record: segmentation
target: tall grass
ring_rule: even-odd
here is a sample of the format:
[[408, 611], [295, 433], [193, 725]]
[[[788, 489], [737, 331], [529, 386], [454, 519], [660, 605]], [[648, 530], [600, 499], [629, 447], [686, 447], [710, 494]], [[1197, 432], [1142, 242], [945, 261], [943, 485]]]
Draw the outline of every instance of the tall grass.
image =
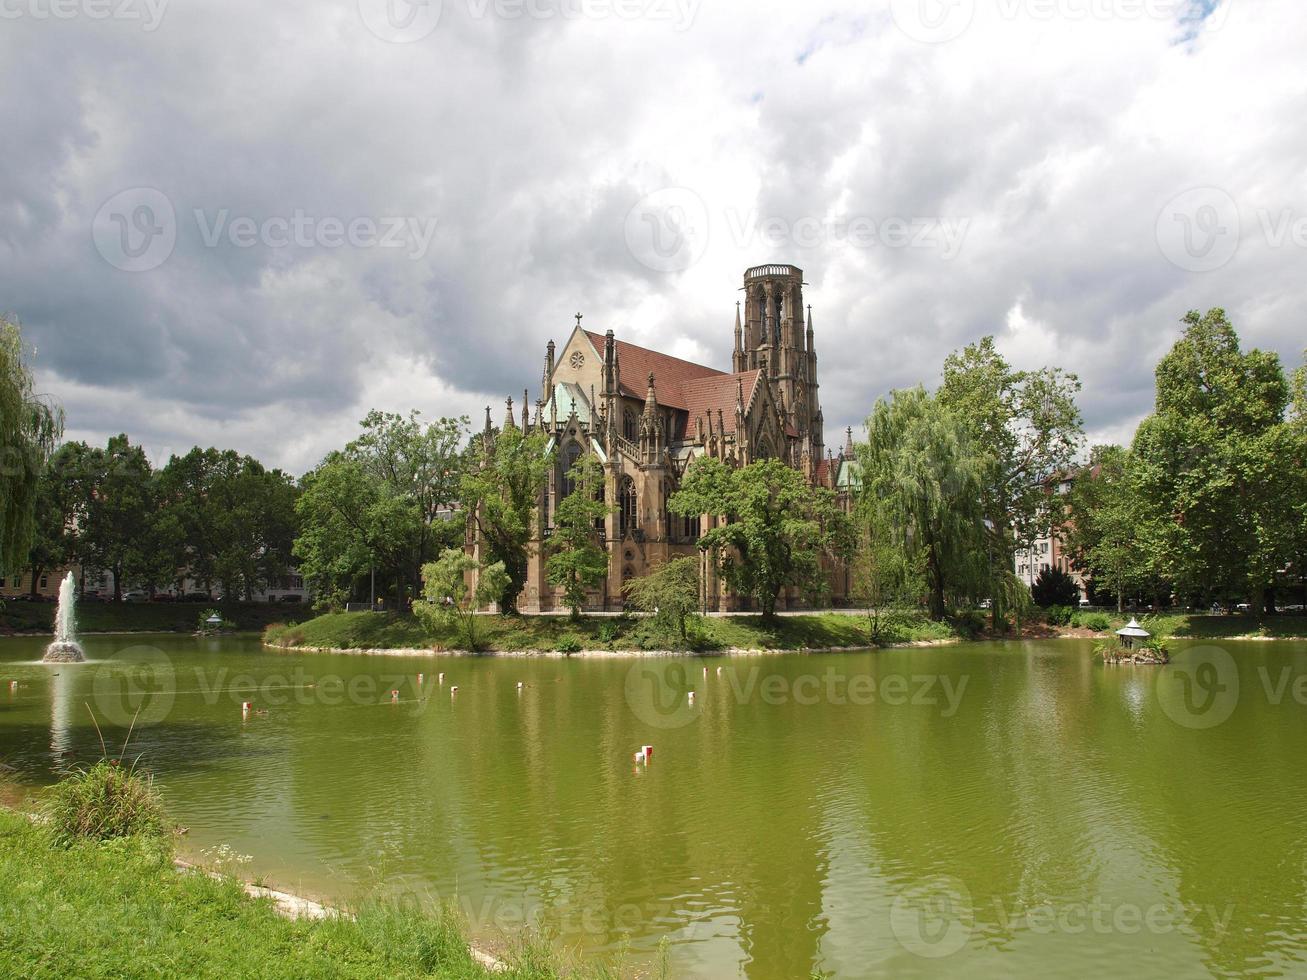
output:
[[134, 765], [124, 767], [115, 760], [104, 759], [90, 768], [73, 771], [51, 789], [42, 809], [48, 828], [57, 844], [67, 847], [80, 840], [102, 841], [130, 837], [165, 839], [170, 832], [162, 802], [150, 774], [137, 772]]

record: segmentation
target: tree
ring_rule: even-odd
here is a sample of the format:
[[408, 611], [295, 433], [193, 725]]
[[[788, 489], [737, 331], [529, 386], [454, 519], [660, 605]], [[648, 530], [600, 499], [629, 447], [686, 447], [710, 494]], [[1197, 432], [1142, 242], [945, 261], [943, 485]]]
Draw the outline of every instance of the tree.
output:
[[590, 452], [579, 458], [567, 474], [567, 482], [574, 489], [557, 504], [553, 531], [547, 542], [546, 574], [550, 584], [563, 588], [573, 621], [578, 619], [588, 591], [600, 585], [608, 574], [608, 554], [602, 546], [603, 521], [611, 509], [602, 496], [604, 475], [598, 459]]
[[993, 543], [985, 528], [982, 504], [982, 478], [988, 461], [976, 451], [966, 428], [940, 401], [919, 388], [893, 392], [889, 401], [879, 399], [867, 423], [868, 442], [856, 448], [861, 467], [862, 495], [882, 512], [893, 529], [894, 539], [910, 563], [917, 563], [924, 572], [930, 616], [939, 621], [946, 616], [950, 600], [974, 599], [994, 578], [989, 574], [994, 565], [987, 551]]
[[461, 494], [463, 507], [490, 563], [502, 563], [508, 575], [503, 590], [497, 598], [501, 612], [507, 614], [515, 611], [517, 599], [526, 584], [528, 564], [528, 547], [532, 537], [534, 514], [552, 462], [545, 435], [537, 431], [524, 432], [512, 425], [507, 425], [499, 432], [485, 434], [461, 482]]
[[698, 608], [700, 583], [698, 558], [692, 557], [680, 557], [659, 564], [650, 569], [646, 575], [629, 580], [623, 586], [623, 591], [636, 609], [654, 616], [656, 624], [665, 632], [674, 634], [679, 640], [682, 648], [688, 644], [688, 621]]
[[816, 601], [830, 588], [822, 563], [822, 557], [845, 558], [851, 549], [851, 528], [846, 515], [838, 509], [832, 490], [809, 485], [800, 473], [777, 459], [762, 460], [736, 470], [711, 457], [702, 457], [691, 464], [680, 488], [669, 500], [669, 510], [679, 515], [715, 515], [726, 518], [701, 536], [698, 547], [714, 555], [728, 583], [736, 592], [757, 601], [765, 619], [773, 619], [779, 594], [786, 588], [796, 588], [808, 601]]
[[153, 506], [152, 467], [142, 448], [131, 444], [125, 433], [110, 438], [105, 449], [92, 449], [82, 462], [85, 468], [83, 488], [86, 493], [83, 536], [85, 555], [94, 566], [112, 572], [114, 580], [114, 601], [121, 601], [123, 582], [139, 573], [149, 562], [152, 549], [142, 546], [148, 539]]
[[[1015, 371], [997, 350], [992, 336], [947, 357], [938, 400], [961, 420], [978, 452], [986, 459], [981, 479], [983, 510], [994, 540], [986, 550], [995, 579], [1012, 568], [1016, 550], [1029, 549], [1060, 517], [1050, 511], [1050, 482], [1073, 465], [1083, 442], [1083, 421], [1074, 399], [1082, 387], [1076, 375], [1049, 366], [1036, 371]], [[999, 588], [993, 591], [995, 624], [1004, 620]]]
[[1140, 544], [1141, 529], [1145, 519], [1134, 477], [1135, 461], [1124, 448], [1117, 446], [1097, 446], [1092, 450], [1089, 463], [1074, 482], [1068, 500], [1068, 515], [1064, 528], [1067, 549], [1076, 564], [1090, 579], [1095, 589], [1105, 587], [1116, 597], [1118, 612], [1123, 610], [1128, 592], [1147, 589], [1158, 592], [1151, 556]]
[[1302, 443], [1292, 420], [1285, 420], [1291, 389], [1275, 353], [1241, 350], [1237, 334], [1223, 310], [1213, 309], [1203, 316], [1194, 310], [1184, 317], [1185, 333], [1156, 367], [1156, 410], [1140, 424], [1133, 445], [1142, 513], [1140, 544], [1156, 557], [1160, 572], [1188, 596], [1250, 597], [1260, 612], [1273, 612], [1275, 577], [1298, 555], [1302, 534], [1301, 504], [1304, 484]]
[[850, 564], [851, 596], [866, 607], [871, 638], [875, 642], [880, 640], [881, 612], [902, 602], [913, 601], [925, 590], [919, 555], [911, 555], [902, 547], [888, 507], [885, 502], [869, 494], [859, 494], [854, 514], [856, 544]]
[[1055, 606], [1075, 606], [1080, 598], [1079, 588], [1070, 575], [1058, 568], [1047, 567], [1040, 571], [1031, 590], [1032, 596], [1036, 605], [1043, 609]]
[[423, 426], [417, 411], [407, 417], [372, 411], [361, 422], [362, 434], [340, 451], [330, 453], [316, 469], [304, 477], [296, 511], [301, 527], [293, 553], [302, 560], [302, 571], [314, 584], [321, 605], [336, 605], [348, 598], [356, 580], [376, 566], [393, 586], [397, 608], [402, 607], [425, 562], [453, 543], [458, 523], [450, 520], [466, 461], [460, 447], [468, 420], [444, 418]]
[[[480, 564], [463, 550], [450, 548], [444, 551], [438, 560], [424, 565], [422, 572], [424, 587], [424, 600], [414, 604], [414, 614], [431, 629], [453, 624], [470, 651], [478, 650], [477, 616], [479, 608], [497, 600], [506, 586], [507, 574], [502, 563]], [[476, 588], [469, 587], [468, 579], [475, 576]]]
[[24, 358], [26, 352], [18, 323], [0, 315], [0, 576], [16, 570], [28, 562], [35, 526], [35, 507], [42, 473], [62, 433], [62, 411], [35, 393], [31, 371]]

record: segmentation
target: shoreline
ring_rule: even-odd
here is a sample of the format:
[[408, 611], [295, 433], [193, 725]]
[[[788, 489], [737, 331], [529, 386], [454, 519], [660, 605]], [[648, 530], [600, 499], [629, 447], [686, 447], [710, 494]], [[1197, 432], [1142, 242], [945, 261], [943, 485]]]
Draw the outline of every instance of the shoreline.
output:
[[942, 647], [964, 643], [959, 637], [935, 640], [919, 640], [881, 646], [851, 646], [776, 648], [729, 648], [708, 651], [640, 650], [582, 650], [570, 653], [553, 650], [518, 650], [498, 651], [436, 650], [429, 648], [352, 648], [280, 644], [263, 640], [263, 648], [285, 654], [298, 653], [386, 656], [417, 658], [451, 657], [585, 659], [663, 658], [672, 657], [699, 658], [766, 656], [770, 655], [844, 653], [896, 649]]
[[[221, 873], [206, 866], [181, 844], [182, 834], [177, 833], [177, 852], [172, 859], [172, 866], [180, 873], [204, 874], [216, 880], [231, 880], [237, 882], [248, 897], [256, 901], [268, 901], [275, 913], [291, 921], [303, 919], [317, 921], [333, 918], [353, 919], [353, 915], [347, 909], [266, 884], [260, 884], [242, 876]], [[39, 824], [43, 819], [40, 813], [23, 805], [35, 802], [38, 789], [20, 784], [7, 777], [6, 771], [0, 771], [0, 809]], [[509, 965], [472, 940], [465, 940], [470, 955], [484, 969], [495, 972], [507, 970]]]

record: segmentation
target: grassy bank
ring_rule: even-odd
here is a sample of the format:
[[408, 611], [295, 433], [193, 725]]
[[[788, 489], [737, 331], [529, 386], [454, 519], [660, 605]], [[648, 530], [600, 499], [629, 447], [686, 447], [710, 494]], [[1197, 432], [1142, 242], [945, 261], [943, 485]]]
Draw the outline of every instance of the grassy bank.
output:
[[506, 978], [540, 980], [564, 975], [546, 948], [525, 949], [501, 972], [490, 972], [473, 959], [456, 916], [448, 912], [429, 913], [379, 903], [359, 907], [356, 918], [290, 921], [279, 916], [268, 901], [250, 898], [238, 881], [176, 871], [164, 841], [129, 837], [102, 843], [83, 841], [66, 848], [55, 845], [48, 830], [9, 810], [0, 813], [0, 977], [234, 976]]
[[[935, 623], [914, 612], [899, 612], [883, 617], [878, 637], [873, 641], [866, 616], [829, 613], [780, 617], [770, 625], [755, 616], [710, 617], [702, 621], [694, 649], [706, 652], [730, 649], [786, 650], [881, 646], [989, 636], [976, 628], [988, 622], [987, 616], [972, 614], [970, 628], [960, 623]], [[575, 624], [565, 616], [485, 617], [479, 623], [479, 645], [488, 652], [536, 650], [541, 651], [611, 650], [615, 652], [663, 649], [670, 645], [667, 637], [655, 634], [647, 620], [624, 617], [584, 617]], [[413, 617], [365, 613], [331, 613], [291, 626], [276, 624], [265, 632], [265, 640], [277, 645], [352, 649], [459, 649], [460, 641], [452, 628], [430, 633]], [[1307, 638], [1307, 616], [1279, 616], [1260, 621], [1251, 616], [1167, 615], [1140, 618], [1154, 635], [1182, 638], [1213, 639], [1258, 636], [1269, 638]], [[1117, 630], [1129, 617], [1101, 614], [1077, 615], [1070, 625], [1082, 634]], [[1027, 632], [1032, 636], [1055, 635], [1065, 628], [1040, 626], [1036, 621]]]
[[[241, 630], [260, 631], [273, 622], [303, 619], [313, 615], [308, 609], [289, 604], [259, 603], [133, 603], [90, 602], [79, 604], [77, 611], [79, 630], [84, 632], [195, 632], [201, 611], [210, 608], [218, 608], [225, 619]], [[7, 601], [0, 608], [0, 634], [20, 632], [53, 633], [54, 603], [35, 603], [23, 601]]]
[[[575, 623], [565, 616], [485, 617], [479, 623], [479, 642], [486, 651], [560, 650], [571, 652], [579, 649], [625, 651], [666, 649], [670, 639], [654, 632], [649, 620], [625, 617], [584, 617]], [[703, 620], [697, 631], [696, 649], [708, 651], [733, 648], [782, 650], [808, 648], [867, 647], [875, 645], [865, 616], [826, 614], [781, 617], [768, 625], [759, 617], [711, 617]], [[365, 613], [336, 613], [322, 616], [294, 626], [274, 627], [265, 634], [267, 641], [286, 645], [348, 649], [412, 648], [445, 650], [459, 648], [459, 639], [452, 629], [430, 633], [414, 618]], [[955, 628], [906, 613], [887, 617], [882, 624], [878, 643], [887, 644], [956, 639]]]

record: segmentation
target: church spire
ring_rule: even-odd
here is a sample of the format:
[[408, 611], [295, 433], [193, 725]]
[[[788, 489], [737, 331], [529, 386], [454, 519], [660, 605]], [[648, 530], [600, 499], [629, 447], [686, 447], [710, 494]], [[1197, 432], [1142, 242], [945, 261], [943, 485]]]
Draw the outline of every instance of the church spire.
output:
[[741, 303], [737, 301], [736, 315], [734, 329], [733, 372], [739, 373], [745, 370], [746, 364], [743, 342], [743, 330], [741, 316]]
[[516, 428], [513, 411], [513, 401], [510, 396], [506, 401], [506, 413], [504, 427], [506, 430]]

